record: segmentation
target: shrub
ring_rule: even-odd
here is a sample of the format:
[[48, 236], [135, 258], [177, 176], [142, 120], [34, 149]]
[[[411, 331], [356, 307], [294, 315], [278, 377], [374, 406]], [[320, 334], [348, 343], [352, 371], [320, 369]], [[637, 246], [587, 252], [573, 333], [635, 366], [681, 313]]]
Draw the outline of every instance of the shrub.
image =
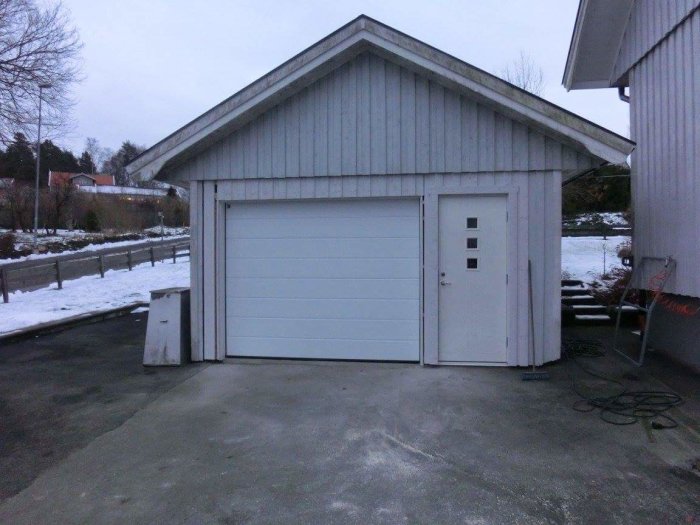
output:
[[0, 235], [0, 258], [12, 258], [15, 254], [15, 235], [10, 232]]
[[89, 232], [100, 232], [100, 226], [97, 214], [94, 210], [91, 209], [86, 212], [84, 222], [85, 222], [84, 229]]
[[[600, 275], [597, 280], [591, 283], [590, 289], [592, 294], [600, 304], [607, 306], [618, 305], [625, 288], [631, 277], [632, 273], [632, 269], [627, 267], [618, 267], [612, 269], [605, 275]], [[625, 300], [631, 302], [636, 302], [637, 298], [636, 293], [632, 291]]]

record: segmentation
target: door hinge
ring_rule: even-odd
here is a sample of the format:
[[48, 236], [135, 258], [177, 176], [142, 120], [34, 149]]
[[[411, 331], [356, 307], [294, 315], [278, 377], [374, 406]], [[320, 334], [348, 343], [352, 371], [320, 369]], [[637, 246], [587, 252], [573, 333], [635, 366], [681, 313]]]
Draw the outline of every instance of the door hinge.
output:
[[509, 281], [509, 277], [507, 273], [506, 275], [506, 283], [507, 285]]
[[507, 210], [506, 215], [506, 222], [510, 221], [509, 220], [509, 213]]

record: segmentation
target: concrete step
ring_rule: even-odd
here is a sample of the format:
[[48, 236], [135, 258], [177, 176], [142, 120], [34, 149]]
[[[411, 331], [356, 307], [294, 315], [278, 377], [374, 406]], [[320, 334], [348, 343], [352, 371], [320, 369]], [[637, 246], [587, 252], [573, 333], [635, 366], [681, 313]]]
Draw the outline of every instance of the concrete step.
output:
[[583, 283], [581, 280], [569, 279], [562, 279], [561, 282], [561, 286], [564, 287], [572, 287], [576, 286], [579, 287], [583, 287]]
[[608, 310], [605, 306], [598, 304], [573, 304], [572, 307], [576, 315], [605, 315], [609, 317]]
[[561, 292], [562, 297], [566, 297], [583, 295], [587, 295], [588, 291], [584, 288], [563, 288], [562, 287]]
[[586, 294], [580, 294], [582, 295], [564, 296], [562, 298], [562, 303], [567, 305], [586, 304], [598, 304], [593, 296]]
[[592, 315], [582, 314], [575, 315], [575, 320], [576, 324], [581, 325], [606, 325], [613, 324], [614, 320], [610, 316], [606, 314], [594, 314]]

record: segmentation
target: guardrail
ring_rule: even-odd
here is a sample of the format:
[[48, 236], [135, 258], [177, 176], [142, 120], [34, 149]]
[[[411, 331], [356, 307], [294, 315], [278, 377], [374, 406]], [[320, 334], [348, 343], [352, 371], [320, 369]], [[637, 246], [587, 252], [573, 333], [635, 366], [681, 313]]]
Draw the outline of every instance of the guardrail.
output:
[[567, 237], [600, 236], [630, 236], [632, 231], [630, 227], [616, 227], [607, 229], [593, 228], [562, 228], [562, 236]]
[[151, 241], [92, 251], [87, 251], [10, 263], [0, 265], [0, 288], [4, 303], [9, 303], [9, 292], [34, 290], [55, 282], [60, 290], [65, 280], [99, 273], [103, 279], [107, 270], [128, 268], [130, 271], [135, 265], [150, 261], [153, 267], [156, 261], [171, 259], [175, 263], [178, 257], [189, 256], [189, 237], [169, 240]]

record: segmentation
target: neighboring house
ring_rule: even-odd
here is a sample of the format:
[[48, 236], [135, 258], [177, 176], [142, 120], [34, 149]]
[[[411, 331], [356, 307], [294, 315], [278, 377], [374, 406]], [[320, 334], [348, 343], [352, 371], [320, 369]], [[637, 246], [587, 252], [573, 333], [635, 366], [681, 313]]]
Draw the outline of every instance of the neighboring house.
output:
[[48, 187], [57, 187], [63, 184], [70, 183], [81, 188], [84, 187], [96, 187], [113, 186], [116, 184], [113, 176], [105, 174], [91, 174], [49, 171], [48, 182]]
[[[700, 0], [615, 0], [581, 0], [563, 81], [566, 89], [619, 88], [621, 99], [630, 104], [631, 137], [637, 144], [631, 163], [632, 197], [634, 216], [633, 245], [636, 265], [645, 257], [671, 257], [677, 261], [677, 267], [666, 288], [669, 293], [654, 311], [649, 336], [651, 345], [695, 366], [700, 366], [700, 199]], [[640, 279], [645, 288], [654, 289], [654, 273], [659, 273], [658, 266]]]
[[[622, 163], [633, 148], [632, 142], [379, 22], [360, 16], [150, 148], [127, 167], [136, 176], [190, 184], [192, 240], [192, 359], [220, 360], [227, 356], [247, 356], [414, 361], [429, 364], [526, 365], [531, 362], [529, 342], [534, 335], [538, 364], [560, 358], [561, 181], [605, 163]], [[532, 261], [534, 334], [529, 330], [528, 260]]]
[[48, 183], [49, 187], [55, 187], [64, 184], [71, 183], [80, 191], [95, 194], [130, 197], [137, 198], [160, 198], [167, 195], [167, 188], [141, 188], [129, 186], [119, 186], [115, 185], [115, 180], [112, 175], [104, 174], [91, 174], [49, 171]]

